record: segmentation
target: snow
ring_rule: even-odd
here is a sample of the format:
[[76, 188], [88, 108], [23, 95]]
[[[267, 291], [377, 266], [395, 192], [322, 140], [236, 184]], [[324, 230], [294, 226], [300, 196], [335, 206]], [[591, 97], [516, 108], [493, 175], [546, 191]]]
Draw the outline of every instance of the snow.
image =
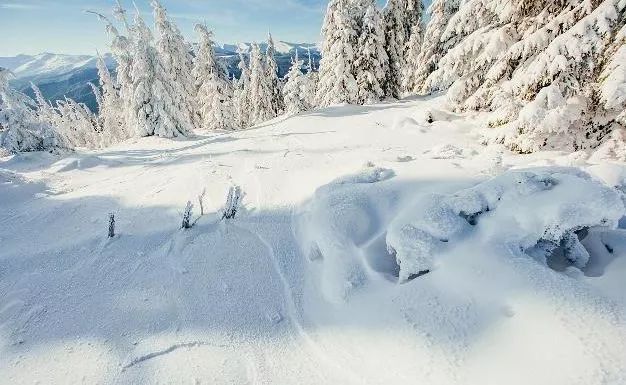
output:
[[[411, 384], [541, 384], [560, 385], [621, 384], [626, 382], [626, 235], [623, 224], [626, 165], [590, 158], [587, 153], [545, 151], [527, 155], [512, 154], [500, 146], [482, 146], [476, 133], [487, 124], [487, 114], [453, 114], [442, 96], [363, 106], [337, 106], [273, 120], [246, 131], [218, 132], [187, 139], [135, 138], [104, 150], [59, 155], [32, 153], [8, 156], [0, 160], [0, 383], [93, 384], [191, 383], [202, 384]], [[234, 219], [221, 220], [230, 186], [240, 186], [244, 198]], [[191, 229], [180, 229], [187, 201], [194, 205]], [[542, 260], [538, 255], [549, 248], [544, 240], [565, 245]], [[109, 212], [115, 214], [116, 236], [108, 239]], [[201, 217], [198, 198], [206, 188]], [[573, 229], [582, 240], [570, 238]]]

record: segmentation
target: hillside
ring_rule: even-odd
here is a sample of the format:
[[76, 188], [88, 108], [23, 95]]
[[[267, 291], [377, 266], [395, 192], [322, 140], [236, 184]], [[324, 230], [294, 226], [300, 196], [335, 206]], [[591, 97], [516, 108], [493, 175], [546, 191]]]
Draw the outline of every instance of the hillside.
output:
[[[367, 106], [336, 106], [288, 118], [280, 118], [245, 131], [214, 132], [187, 139], [134, 138], [107, 149], [66, 154], [26, 153], [0, 158], [0, 384], [120, 384], [450, 384], [469, 385], [512, 384], [581, 385], [626, 383], [626, 230], [615, 227], [625, 212], [622, 200], [626, 185], [626, 167], [622, 164], [596, 163], [584, 153], [540, 152], [530, 155], [511, 154], [502, 147], [480, 145], [474, 130], [485, 125], [486, 115], [452, 113], [443, 96]], [[228, 188], [235, 183], [244, 191], [243, 206], [233, 220], [220, 220]], [[188, 200], [195, 204], [192, 229], [180, 230], [182, 212]], [[115, 213], [117, 236], [107, 240], [108, 213]], [[196, 201], [206, 188], [203, 217]]]

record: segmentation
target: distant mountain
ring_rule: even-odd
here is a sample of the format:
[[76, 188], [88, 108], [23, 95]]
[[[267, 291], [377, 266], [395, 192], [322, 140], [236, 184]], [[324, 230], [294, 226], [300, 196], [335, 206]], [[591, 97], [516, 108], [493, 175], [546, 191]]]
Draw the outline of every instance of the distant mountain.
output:
[[[95, 98], [88, 83], [98, 84], [98, 78], [96, 66], [96, 57], [87, 55], [72, 55], [48, 53], [44, 53], [36, 55], [20, 55], [12, 57], [0, 57], [0, 67], [8, 68], [17, 76], [13, 81], [14, 86], [29, 95], [33, 95], [30, 85], [31, 82], [37, 85], [48, 100], [53, 101], [68, 97], [85, 104], [95, 111], [97, 107]], [[279, 68], [279, 76], [283, 77], [288, 72], [292, 58], [297, 51], [301, 59], [306, 60], [310, 51], [315, 67], [319, 66], [320, 53], [318, 48], [315, 44], [301, 43], [293, 43], [278, 41], [276, 45], [276, 58]], [[238, 77], [240, 73], [237, 67], [239, 60], [238, 52], [249, 53], [253, 43], [241, 43], [236, 45], [230, 44], [216, 44], [215, 49], [217, 56], [225, 65], [232, 76]], [[113, 72], [116, 67], [116, 63], [108, 53], [105, 57], [106, 64]], [[268, 44], [260, 43], [261, 48], [264, 52]]]

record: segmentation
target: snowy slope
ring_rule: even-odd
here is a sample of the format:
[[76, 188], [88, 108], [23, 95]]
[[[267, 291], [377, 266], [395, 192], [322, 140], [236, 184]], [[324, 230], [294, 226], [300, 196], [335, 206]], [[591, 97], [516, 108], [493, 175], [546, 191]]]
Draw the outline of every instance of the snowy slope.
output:
[[[626, 384], [626, 230], [613, 229], [624, 210], [619, 189], [626, 192], [626, 167], [621, 164], [588, 164], [584, 154], [544, 153], [523, 156], [480, 145], [472, 131], [483, 124], [483, 116], [460, 116], [448, 111], [441, 97], [362, 107], [340, 106], [274, 121], [244, 132], [212, 133], [181, 141], [148, 138], [132, 140], [107, 150], [66, 155], [24, 154], [0, 161], [0, 384], [137, 384], [142, 383], [249, 384], [512, 384]], [[400, 285], [394, 254], [414, 238], [393, 237], [397, 228], [422, 228], [433, 234], [446, 217], [424, 207], [437, 207], [465, 196], [464, 204], [503, 198], [446, 241], [429, 266], [429, 272]], [[596, 226], [583, 242], [593, 258], [584, 270], [547, 263], [519, 249], [544, 223], [554, 231], [546, 217], [568, 226]], [[235, 183], [245, 191], [244, 208], [233, 221], [219, 221], [227, 189]], [[193, 229], [179, 230], [186, 201], [195, 202], [205, 188], [204, 217], [196, 203]], [[117, 237], [106, 239], [109, 212], [115, 213]]]

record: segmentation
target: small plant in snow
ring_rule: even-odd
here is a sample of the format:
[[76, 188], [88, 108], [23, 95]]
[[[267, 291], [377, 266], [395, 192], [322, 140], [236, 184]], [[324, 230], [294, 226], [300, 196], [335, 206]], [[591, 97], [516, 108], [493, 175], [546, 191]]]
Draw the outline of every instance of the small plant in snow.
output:
[[200, 215], [203, 216], [204, 214], [204, 199], [206, 195], [206, 187], [198, 197], [199, 204], [200, 208]]
[[193, 225], [191, 222], [192, 212], [193, 208], [193, 204], [189, 201], [188, 201], [183, 215], [182, 226], [183, 229], [190, 229]]
[[225, 207], [223, 212], [222, 219], [233, 219], [236, 215], [240, 205], [242, 197], [242, 192], [240, 186], [231, 186], [229, 190]]
[[115, 215], [112, 213], [110, 213], [109, 216], [108, 233], [108, 237], [111, 238], [115, 237]]

